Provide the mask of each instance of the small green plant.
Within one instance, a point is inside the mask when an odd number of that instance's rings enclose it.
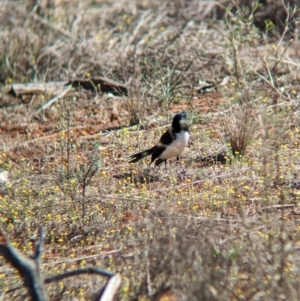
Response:
[[[101,166],[100,159],[98,153],[98,148],[96,143],[93,151],[89,153],[90,152],[82,152],[81,147],[78,152],[82,154],[78,156],[85,157],[78,161],[74,168],[74,172],[76,179],[81,191],[82,214],[83,226],[85,222],[86,210],[86,195],[88,186],[92,184],[93,179],[99,170]]]
[[[98,143],[94,143],[92,150],[89,150],[85,143],[78,145],[72,136],[71,121],[71,113],[68,107],[68,101],[63,104],[63,110],[61,114],[60,142],[61,156],[61,163],[59,166],[58,171],[57,184],[66,197],[72,200],[74,211],[76,212],[82,228],[84,230],[86,214],[86,195],[88,187],[92,184],[93,179],[101,167],[98,149]],[[81,202],[81,214],[80,216],[78,207]],[[77,197],[81,194],[81,198]]]

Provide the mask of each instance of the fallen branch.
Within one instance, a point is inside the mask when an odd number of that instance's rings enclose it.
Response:
[[[43,110],[44,110],[54,103],[56,101],[61,98],[62,98],[71,90],[72,86],[70,85],[68,85],[66,89],[58,95],[55,97],[51,99],[46,103],[42,106],[41,107],[40,109],[35,112],[38,113]]]
[[[95,92],[110,93],[117,96],[127,96],[128,92],[127,85],[104,77],[95,77],[91,78],[85,79],[76,78],[69,81],[46,82],[40,83],[16,83],[9,85],[7,89],[5,89],[7,93],[17,97],[20,97],[26,95],[46,94],[51,95],[56,95],[57,98],[61,97],[69,90],[69,86]],[[53,99],[51,103],[56,100]]]
[[[292,209],[296,207],[296,205],[294,204],[281,204],[277,205],[273,205],[261,208],[262,211],[266,211],[269,212],[279,210],[286,209],[290,209],[290,208]]]
[[[65,278],[79,275],[84,274],[96,274],[104,276],[111,278],[115,276],[117,276],[113,273],[102,269],[96,268],[87,268],[83,269],[80,269],[72,271],[68,271],[62,274],[60,274],[52,276],[49,277],[44,280],[44,283],[47,284],[57,281],[59,281]],[[19,287],[16,287],[7,291],[7,293],[11,293],[23,287],[21,286],[17,286]]]
[[[47,294],[44,285],[43,280],[40,269],[41,259],[41,253],[43,245],[44,235],[44,229],[45,228],[41,227],[39,232],[40,240],[36,248],[35,253],[32,258],[28,258],[19,251],[12,246],[4,233],[0,231],[0,254],[18,270],[23,279],[24,283],[28,290],[30,296],[33,301],[44,301],[48,300]]]
[[[105,77],[93,77],[91,78],[86,79],[76,78],[71,80],[66,84],[68,85],[72,85],[72,87],[77,88],[84,88],[82,89],[98,92],[106,93],[110,93],[117,96],[127,96],[128,92],[126,84],[121,83],[107,78]]]
[[[59,93],[63,92],[67,83],[67,81],[61,81],[63,82],[58,82],[36,83],[17,83],[11,84],[8,88],[7,93],[8,93],[14,96],[19,97],[25,95],[47,94],[52,95],[56,95]]]
[[[121,284],[121,281],[122,279],[120,274],[116,274],[116,275],[110,278],[107,283],[101,297],[100,297],[99,301],[112,301],[117,291]]]
[[[41,226],[39,233],[40,238],[32,257],[27,257],[12,246],[4,233],[0,231],[0,254],[18,270],[23,279],[24,283],[28,290],[31,300],[36,301],[47,301],[48,299],[45,287],[45,284],[61,280],[67,277],[76,276],[82,274],[98,274],[109,278],[109,279],[102,292],[100,301],[112,301],[115,294],[121,283],[121,276],[105,270],[97,268],[88,268],[65,272],[65,273],[49,277],[44,280],[41,274],[41,258],[44,240],[44,228]],[[22,287],[23,286],[19,286],[6,292],[10,293]]]

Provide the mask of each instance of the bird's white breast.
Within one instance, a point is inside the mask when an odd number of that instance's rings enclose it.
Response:
[[[173,157],[179,156],[187,145],[189,138],[189,133],[186,131],[182,131],[179,133],[175,133],[176,139],[168,146],[166,146],[166,148],[159,157],[160,159],[164,160],[169,159]]]

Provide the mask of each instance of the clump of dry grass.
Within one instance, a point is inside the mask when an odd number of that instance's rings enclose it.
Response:
[[[237,157],[242,156],[246,154],[247,147],[251,144],[254,138],[257,131],[257,117],[258,111],[249,103],[244,103],[237,106],[232,107],[229,112],[226,112],[226,117],[222,120],[223,124],[223,128],[225,135],[225,140],[227,140],[231,151],[233,155]]]
[[[289,239],[282,241],[280,225],[271,223],[264,230],[254,224],[250,227],[238,221],[204,219],[195,217],[174,216],[165,211],[161,211],[151,217],[148,229],[144,230],[148,235],[150,240],[142,248],[144,252],[133,253],[133,257],[127,259],[129,269],[134,271],[136,265],[144,271],[136,279],[124,292],[133,293],[130,300],[134,300],[134,296],[138,295],[142,298],[154,300],[168,290],[172,291],[176,300],[222,300],[248,298],[262,295],[271,299],[279,295],[289,296],[292,300],[296,300],[299,292],[297,280],[293,278],[297,273],[293,268],[294,264],[292,258],[296,257],[297,252],[290,249],[287,257],[278,255],[288,243]],[[280,252],[275,254],[271,251],[274,247]],[[260,276],[253,277],[253,273]],[[273,227],[272,231],[266,230]]]

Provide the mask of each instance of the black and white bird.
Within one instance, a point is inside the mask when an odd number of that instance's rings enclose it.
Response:
[[[129,163],[133,163],[138,161],[148,156],[152,155],[150,165],[149,163],[149,167],[154,160],[155,162],[155,166],[157,166],[166,161],[171,158],[176,157],[179,162],[179,157],[187,145],[189,138],[189,127],[187,121],[187,115],[184,111],[176,114],[173,119],[172,124],[168,129],[161,137],[159,141],[156,145],[151,148],[138,153],[131,156]],[[182,166],[180,167],[184,170]]]

